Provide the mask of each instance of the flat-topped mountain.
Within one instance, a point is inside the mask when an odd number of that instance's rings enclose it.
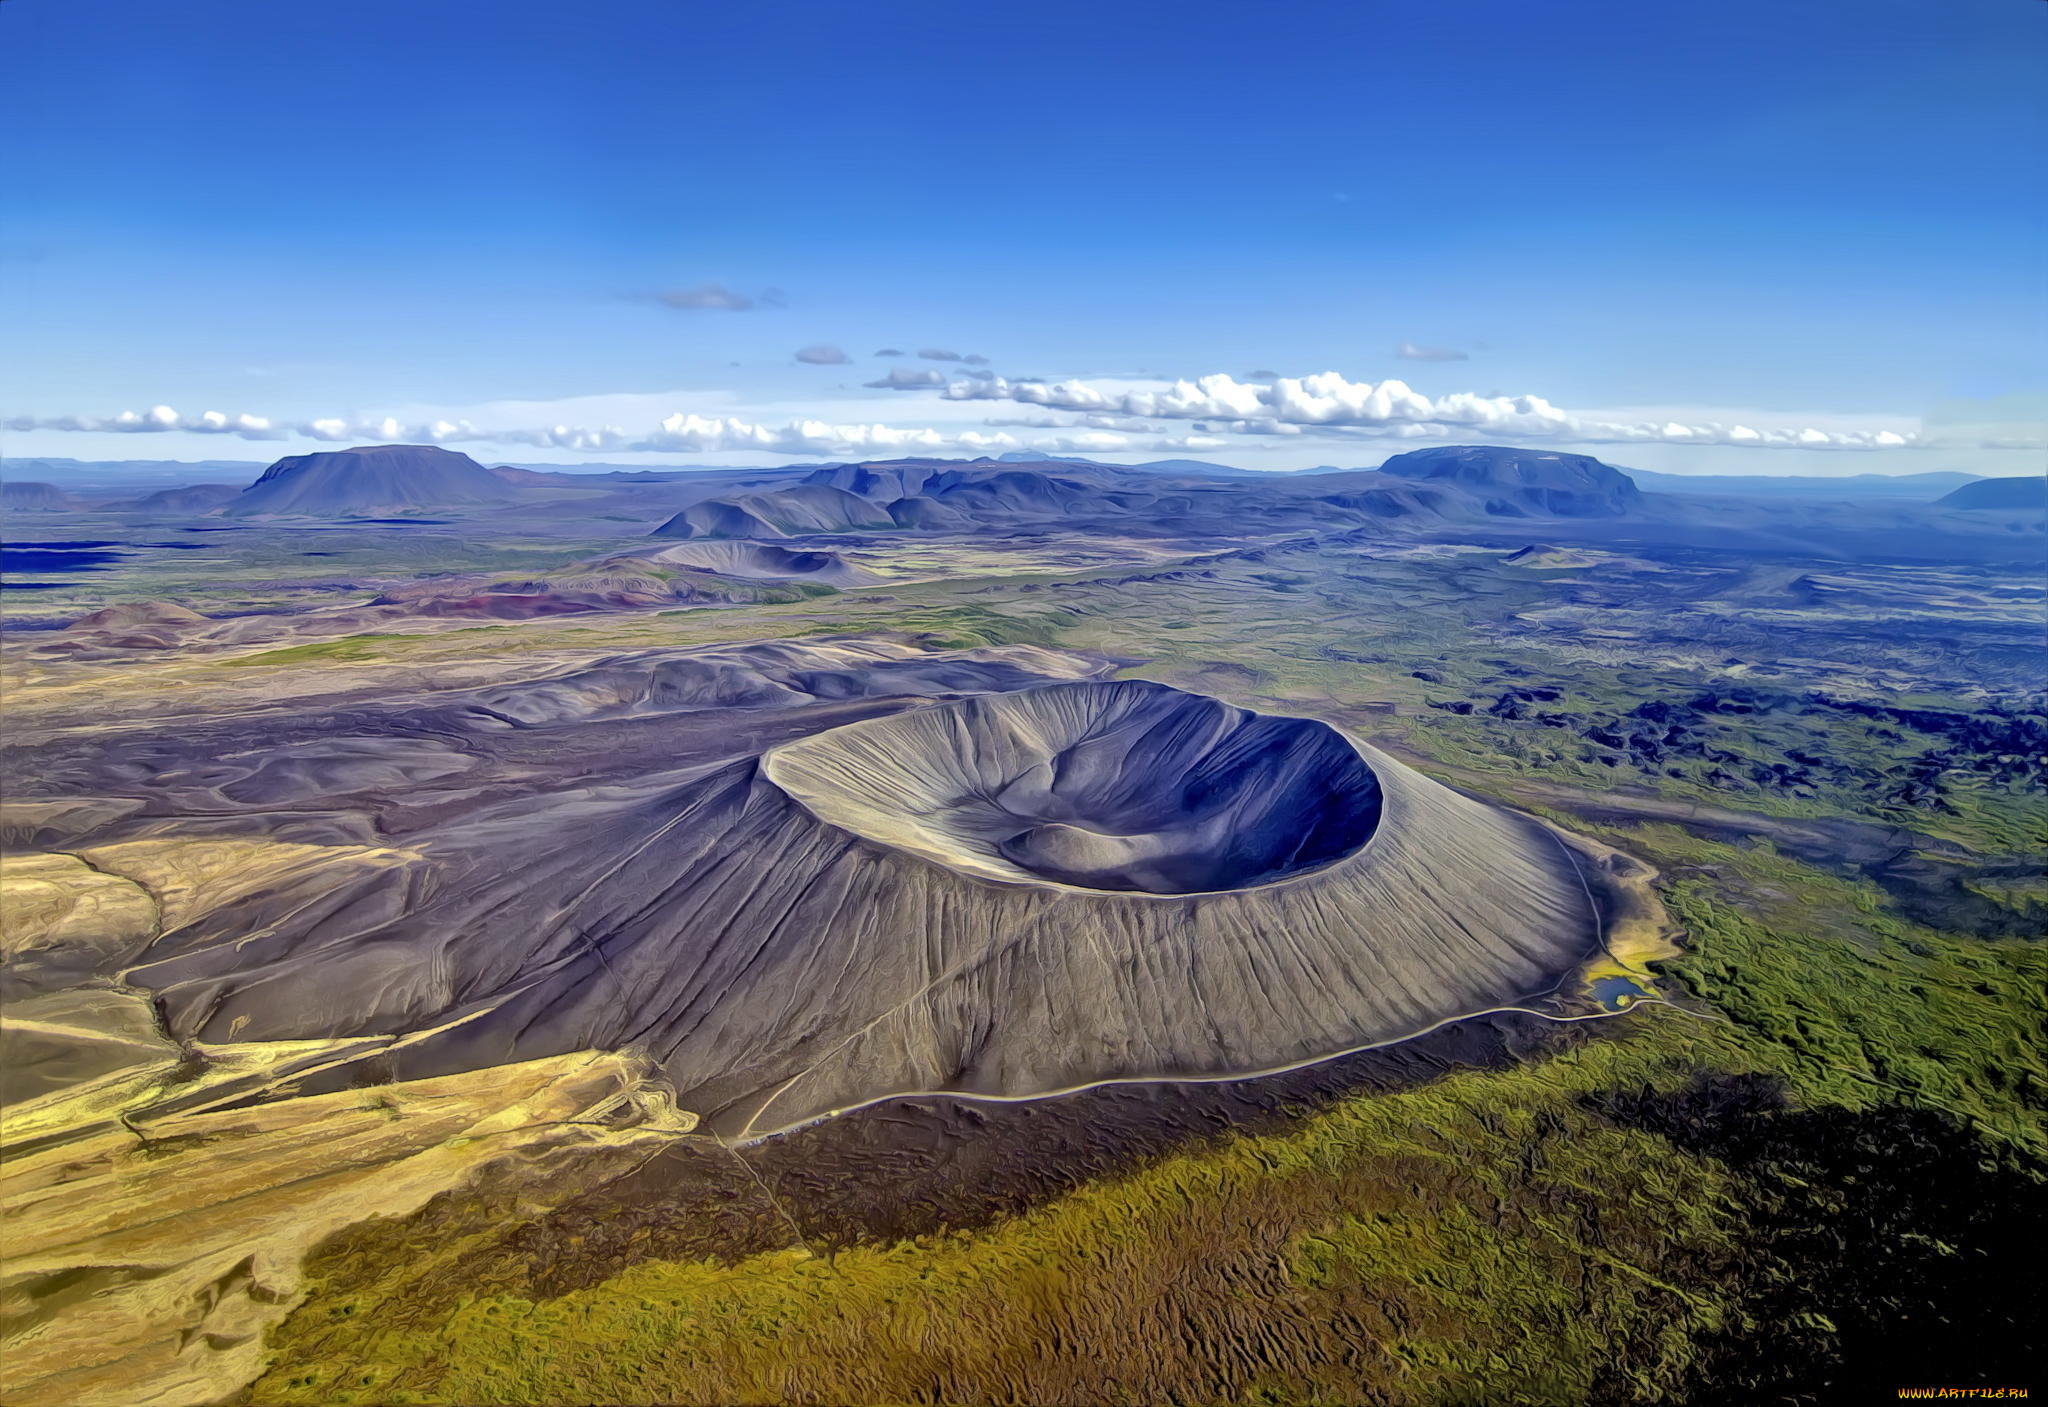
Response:
[[[1959,487],[1936,501],[1937,507],[1970,510],[2040,510],[2048,507],[2048,480],[2039,475],[1981,479]]]
[[[72,496],[56,486],[47,482],[10,480],[0,484],[0,506],[11,511],[62,511],[78,506]]]
[[[1565,517],[1619,516],[1628,512],[1643,496],[1629,475],[1590,456],[1492,446],[1453,446],[1418,450],[1394,456],[1380,466],[1380,472],[1405,478],[1450,482],[1488,497],[1488,512],[1499,512],[1498,504]]]
[[[434,446],[386,445],[287,457],[271,465],[258,480],[227,505],[224,511],[235,516],[290,514],[330,517],[445,507],[493,505],[517,500],[515,488],[468,456]]]

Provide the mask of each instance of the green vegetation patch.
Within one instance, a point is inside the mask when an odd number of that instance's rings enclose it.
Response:
[[[385,657],[386,649],[379,642],[411,638],[387,633],[365,633],[271,650],[223,661],[223,667],[278,666],[304,663],[358,661]]]

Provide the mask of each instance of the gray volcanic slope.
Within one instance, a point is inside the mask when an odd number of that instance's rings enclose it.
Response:
[[[761,542],[740,540],[711,540],[685,543],[644,554],[647,561],[698,568],[730,576],[772,580],[811,580],[835,586],[856,586],[874,584],[885,578],[848,562],[837,554],[823,551],[801,551]]]
[[[640,1046],[659,1059],[687,1106],[723,1135],[760,1134],[895,1093],[944,1090],[1017,1097],[1116,1078],[1250,1074],[1388,1040],[1549,988],[1596,943],[1592,906],[1564,849],[1537,826],[1462,797],[1319,723],[1261,716],[1147,682],[1039,684],[991,655],[980,694],[818,730],[734,761],[490,802],[404,842],[406,856],[306,891],[282,882],[165,935],[127,980],[155,989],[172,1033],[210,1041],[401,1033],[382,1059],[403,1079],[600,1046]],[[677,705],[603,679],[559,679],[524,708],[501,691],[477,705],[502,728],[575,727],[572,718]],[[785,646],[784,690],[805,684]]]
[[[766,775],[816,815],[845,829],[972,874],[1009,881],[1042,880],[1089,889],[1177,894],[1243,888],[1323,865],[1363,846],[1377,825],[1382,805],[1379,783],[1356,751],[1326,724],[1253,715],[1201,696],[1131,683],[1060,688],[966,702],[841,729],[779,749],[766,760]]]
[[[889,528],[895,526],[887,512],[861,497],[830,485],[803,483],[777,491],[701,501],[681,511],[655,529],[651,536],[675,538],[770,538],[862,528]]]

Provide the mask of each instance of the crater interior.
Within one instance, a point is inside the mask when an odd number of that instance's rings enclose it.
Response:
[[[1258,714],[1164,685],[1125,681],[1075,683],[976,697],[841,727],[773,750],[763,760],[768,778],[817,817],[861,836],[983,877],[1112,891],[1174,895],[1247,888],[1320,867],[1359,850],[1381,822],[1383,792],[1371,768],[1339,732],[1316,721]]]

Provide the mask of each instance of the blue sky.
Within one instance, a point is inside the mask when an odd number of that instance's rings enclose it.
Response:
[[[0,257],[5,453],[93,458],[268,458],[395,422],[495,459],[743,462],[912,448],[1054,447],[1134,460],[1177,452],[1265,467],[1364,463],[1432,439],[1581,442],[1622,463],[1699,472],[2027,472],[2042,432],[2047,6],[2031,0],[1739,0],[1710,7],[1632,3],[936,4],[428,3],[275,4],[275,0],[11,0],[0,8],[0,120],[13,135]],[[935,373],[960,390],[868,388],[894,369]],[[254,417],[239,433],[193,434],[201,411]],[[1228,376],[1154,415],[1172,380]],[[1252,372],[1332,378],[1279,394]],[[918,359],[918,349],[986,356],[986,365]],[[804,347],[839,348],[846,363],[797,361]],[[1049,397],[1025,377],[1080,388]]]

